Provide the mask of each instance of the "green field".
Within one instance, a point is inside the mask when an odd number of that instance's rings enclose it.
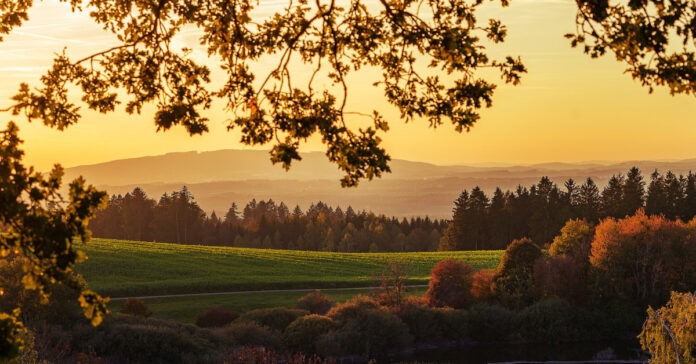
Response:
[[[426,284],[432,267],[439,261],[450,257],[464,260],[476,269],[496,267],[503,251],[390,253],[340,253],[254,249],[221,247],[181,245],[174,244],[94,239],[79,248],[87,253],[89,259],[75,269],[84,276],[92,289],[110,297],[249,290],[307,288],[362,287],[375,285],[379,273],[392,261],[401,263],[409,274],[409,284]]]

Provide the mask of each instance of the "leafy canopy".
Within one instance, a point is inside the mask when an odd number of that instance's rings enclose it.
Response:
[[[37,290],[43,302],[47,302],[49,296],[48,287],[55,282],[68,282],[74,264],[84,260],[84,254],[74,249],[73,240],[86,242],[89,237],[87,222],[101,203],[105,201],[106,193],[97,191],[93,186],[86,186],[82,178],[75,179],[69,186],[69,193],[66,201],[59,193],[63,171],[58,165],[46,176],[22,165],[23,152],[19,147],[22,141],[18,136],[18,127],[10,121],[6,129],[0,131],[0,256],[5,257],[12,254],[24,257],[22,284],[26,290]],[[23,344],[18,336],[24,329],[18,320],[19,307],[11,313],[0,313],[0,359],[14,357]],[[107,312],[106,303],[99,295],[81,286],[75,285],[80,294],[79,301],[89,319],[96,325]]]
[[[576,19],[576,34],[566,34],[572,46],[582,45],[584,52],[594,58],[604,55],[608,51],[614,52],[617,60],[627,64],[626,72],[652,91],[655,86],[667,86],[672,94],[684,93],[690,95],[696,95],[696,11],[696,0],[638,0],[620,1],[598,0],[576,0],[578,11]]]
[[[480,68],[497,69],[505,82],[517,84],[526,70],[519,58],[491,59],[486,53],[484,41],[503,42],[507,28],[494,18],[480,24],[475,12],[485,1],[407,0],[380,0],[376,6],[368,6],[366,0],[334,1],[289,1],[284,9],[262,19],[253,16],[259,1],[243,0],[60,0],[71,4],[73,11],[88,11],[93,20],[118,38],[118,45],[81,59],[72,59],[65,52],[56,57],[53,66],[41,79],[41,86],[34,89],[23,83],[10,109],[15,114],[23,113],[30,119],[39,119],[49,126],[64,129],[80,119],[80,107],[71,101],[69,85],[77,86],[87,107],[104,113],[113,111],[123,101],[128,113],[139,113],[147,103],[156,103],[155,122],[159,131],[181,124],[192,135],[209,131],[205,111],[218,99],[223,101],[230,116],[228,128],[239,128],[242,133],[241,142],[250,145],[272,143],[271,160],[287,168],[300,157],[298,150],[301,142],[317,134],[326,146],[326,156],[344,172],[342,186],[355,186],[363,178],[371,179],[389,171],[389,158],[377,133],[388,131],[388,124],[376,110],[369,113],[345,110],[349,88],[346,80],[349,74],[370,67],[380,70],[382,75],[373,84],[383,89],[387,101],[397,107],[406,122],[418,117],[426,118],[434,128],[449,120],[459,132],[467,130],[479,119],[480,108],[491,105],[495,85],[476,74]],[[191,49],[177,48],[172,44],[178,34],[194,27],[200,32],[200,44],[228,77],[220,88],[211,87],[211,68],[193,59]],[[4,21],[0,33],[8,33],[25,20],[32,1],[0,1],[0,8]],[[309,65],[313,71],[308,82],[300,84],[293,73],[291,61]],[[252,65],[267,55],[277,60],[277,66],[261,75],[250,70]],[[372,126],[356,129],[348,126],[346,116],[351,113],[370,118]],[[315,83],[318,78],[328,78],[331,87],[320,89]]]

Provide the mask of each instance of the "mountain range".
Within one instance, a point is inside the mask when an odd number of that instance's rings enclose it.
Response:
[[[612,175],[625,172],[634,165],[640,168],[648,182],[650,173],[656,169],[663,172],[687,173],[691,170],[696,171],[696,159],[669,161],[644,161],[565,163],[556,162],[527,165],[440,165],[396,159],[391,161],[392,172],[372,181],[363,181],[358,188],[340,188],[339,179],[343,174],[319,152],[302,153],[302,161],[295,162],[289,171],[270,163],[268,151],[250,150],[221,150],[208,152],[181,152],[155,156],[148,156],[66,168],[66,178],[70,179],[82,175],[92,184],[113,194],[124,194],[139,186],[155,199],[164,193],[180,189],[185,184],[205,211],[224,214],[233,201],[242,206],[253,198],[282,201],[292,208],[297,205],[304,209],[312,203],[322,201],[331,205],[345,207],[349,205],[358,210],[363,209],[398,217],[427,216],[442,218],[450,218],[453,201],[463,189],[470,189],[478,185],[489,194],[497,187],[514,190],[518,185],[529,186],[546,175],[560,185],[571,177],[579,184],[590,176],[602,187]]]

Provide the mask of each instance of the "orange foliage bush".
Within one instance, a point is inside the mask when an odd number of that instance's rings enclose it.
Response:
[[[425,296],[428,303],[433,306],[440,307],[462,308],[471,303],[472,299],[471,293],[472,283],[472,270],[471,266],[459,260],[449,258],[438,263],[432,270],[428,289]]]
[[[472,285],[471,292],[473,297],[476,301],[485,302],[489,302],[493,300],[494,296],[493,286],[493,282],[495,277],[495,270],[491,269],[482,269],[474,274],[472,280]]]
[[[644,308],[650,305],[661,305],[668,299],[670,291],[693,291],[696,287],[696,267],[693,263],[696,259],[696,221],[687,224],[680,221],[669,220],[662,216],[648,216],[640,209],[635,215],[622,219],[605,219],[597,226],[591,252],[590,262],[597,273],[603,289],[609,293],[635,303]]]

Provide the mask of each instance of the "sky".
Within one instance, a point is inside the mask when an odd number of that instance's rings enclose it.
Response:
[[[348,110],[364,112],[376,108],[386,116],[392,129],[382,138],[391,157],[445,165],[491,163],[529,164],[557,161],[561,162],[683,159],[696,157],[696,97],[683,95],[672,96],[664,89],[658,89],[652,94],[624,72],[624,67],[611,56],[593,60],[570,46],[563,35],[574,30],[575,3],[567,0],[513,0],[510,8],[488,5],[478,14],[480,19],[499,18],[507,25],[509,36],[504,44],[489,49],[492,56],[519,55],[529,70],[519,86],[499,85],[493,99],[493,107],[482,112],[482,119],[467,133],[457,133],[448,123],[434,130],[422,119],[405,125],[394,109],[386,103],[381,90],[371,86],[377,73],[369,70],[351,77]],[[110,160],[183,151],[251,148],[239,143],[239,133],[226,131],[224,120],[229,117],[219,107],[209,113],[211,133],[190,137],[181,127],[158,133],[153,121],[154,109],[149,107],[140,115],[129,115],[121,108],[108,115],[89,112],[84,108],[82,121],[62,132],[6,114],[0,116],[0,126],[12,118],[20,127],[20,135],[25,141],[26,161],[44,171],[57,162],[67,166],[96,163]],[[30,21],[7,37],[0,45],[0,108],[7,107],[20,82],[35,84],[50,65],[54,54],[65,49],[69,56],[76,58],[108,48],[115,39],[92,22],[86,14],[71,14],[69,7],[54,0],[45,0],[37,3],[30,13]],[[260,13],[269,14],[283,6],[284,0],[262,1]],[[313,139],[303,146],[304,151],[323,150],[320,141]],[[181,38],[182,45],[196,44],[195,32]],[[269,65],[267,60],[256,66],[262,70]],[[203,52],[195,55],[204,61]]]

